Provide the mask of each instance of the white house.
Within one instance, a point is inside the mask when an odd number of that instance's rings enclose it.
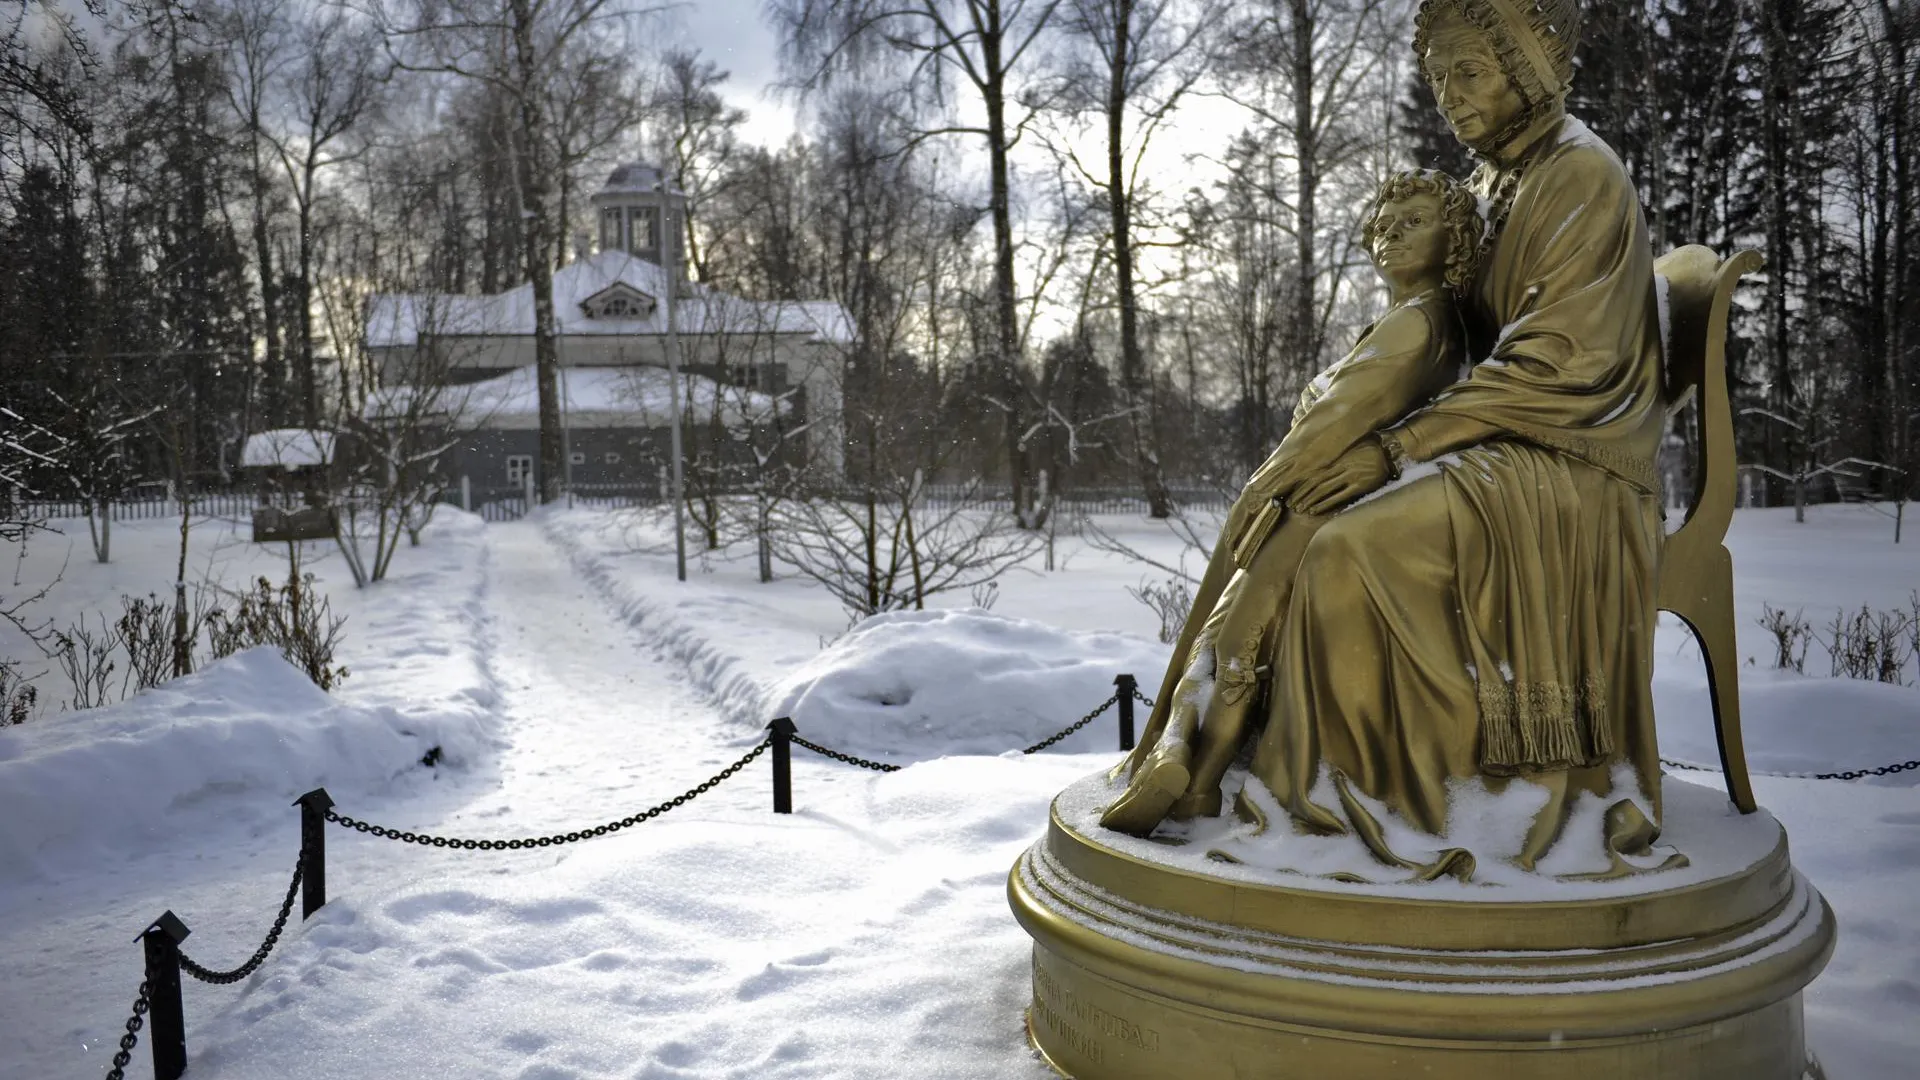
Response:
[[[599,225],[599,249],[554,273],[554,307],[573,483],[644,482],[653,479],[641,463],[664,458],[668,424],[663,414],[669,280],[659,261],[662,222],[677,219],[685,197],[650,166],[620,166],[592,199]],[[537,458],[538,410],[531,407],[535,356],[533,286],[525,284],[492,296],[378,294],[369,301],[366,341],[390,401],[415,381],[446,385],[473,433],[454,456],[453,469],[480,487],[518,487]],[[676,275],[674,313],[685,397],[691,392],[690,429],[714,421],[752,423],[776,414],[790,427],[807,426],[798,447],[812,467],[837,472],[841,466],[838,424],[818,422],[838,417],[841,362],[852,337],[851,319],[837,303],[758,301],[728,295]]]

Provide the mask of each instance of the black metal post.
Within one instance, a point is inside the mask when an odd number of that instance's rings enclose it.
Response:
[[[779,717],[768,725],[773,737],[773,808],[775,813],[788,814],[792,813],[791,772],[791,737],[798,731],[792,720],[786,717]]]
[[[156,1080],[179,1080],[186,1068],[183,1009],[181,995],[180,945],[191,932],[169,909],[137,938],[144,945],[146,976],[149,993],[149,1034]]]
[[[1114,681],[1117,688],[1117,695],[1120,751],[1129,751],[1135,748],[1134,697],[1136,690],[1136,681],[1134,676],[1130,674],[1117,675]]]
[[[323,787],[304,794],[293,804],[301,807],[302,881],[302,915],[303,921],[326,904],[325,855],[324,842],[327,810],[335,804]]]

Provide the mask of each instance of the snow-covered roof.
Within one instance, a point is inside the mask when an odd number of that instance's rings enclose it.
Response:
[[[241,462],[242,467],[283,468],[287,469],[325,465],[333,459],[334,432],[291,428],[269,430],[249,435],[244,444]]]
[[[680,194],[679,188],[664,177],[661,170],[642,163],[627,163],[615,168],[598,194],[627,193],[653,193],[665,186],[675,194]]]
[[[560,380],[567,423],[575,427],[662,427],[670,425],[672,400],[668,370],[647,366],[567,367]],[[432,411],[444,414],[459,428],[516,428],[538,425],[538,393],[534,367],[527,366],[484,381],[437,389]],[[783,413],[792,409],[789,398],[733,386],[723,387],[710,378],[683,373],[683,401],[690,399],[690,418],[704,423],[717,405],[725,426],[736,427],[770,418],[776,409]],[[370,394],[365,414],[369,421],[404,412],[416,388],[397,385]]]
[[[531,336],[535,325],[531,283],[491,296],[428,294],[377,294],[370,298],[366,331],[369,348],[412,346],[422,333],[430,335]],[[852,340],[852,322],[843,308],[832,301],[756,301],[735,297],[698,284],[683,284],[675,313],[678,332],[684,335],[804,334],[811,339],[842,343]],[[608,250],[570,264],[553,274],[554,302],[558,333],[567,336],[627,336],[664,334],[667,312],[663,302],[644,318],[596,318],[589,315],[582,303],[618,283],[649,296],[664,299],[668,294],[667,278],[659,265],[618,250]]]

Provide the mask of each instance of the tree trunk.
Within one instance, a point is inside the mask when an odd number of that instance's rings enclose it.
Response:
[[[1781,7],[1787,0],[1764,0],[1762,7],[1762,43],[1766,69],[1762,113],[1766,205],[1764,213],[1767,267],[1765,303],[1769,362],[1766,392],[1768,411],[1777,416],[1791,415],[1791,366],[1789,361],[1787,275],[1793,257],[1785,191],[1789,180],[1786,99],[1791,68],[1785,29],[1781,23]],[[1789,454],[1782,423],[1769,419],[1765,427],[1764,460],[1775,468],[1785,465]],[[1796,484],[1796,505],[1800,500],[1800,485]],[[1778,479],[1769,475],[1769,485],[1777,485]]]
[[[1014,240],[1010,209],[1009,147],[1005,113],[1005,70],[1003,61],[999,2],[983,4],[987,18],[980,41],[986,78],[981,88],[987,116],[990,175],[990,209],[994,238],[994,265],[995,367],[1003,403],[1006,460],[1014,513],[1024,525],[1029,521],[1026,456],[1019,444],[1024,429],[1019,367],[1019,331],[1014,263]]]
[[[176,571],[172,668],[175,678],[192,673],[192,645],[187,607],[187,591],[185,577],[190,531],[190,514],[191,500],[183,482],[178,490],[181,511],[178,556]]]
[[[300,373],[304,426],[311,431],[319,427],[319,405],[313,341],[312,305],[312,253],[311,220],[315,166],[310,152],[303,173],[303,188],[298,197],[299,231],[298,323],[300,330]]]
[[[540,76],[534,36],[534,15],[531,0],[510,0],[514,56],[517,69],[520,153],[516,155],[525,232],[525,263],[533,292],[535,323],[534,329],[539,423],[540,502],[549,503],[559,498],[564,465],[558,382],[558,361],[551,253],[551,209],[548,204],[548,174],[541,159],[546,145],[544,113],[537,98]]]
[[[1287,0],[1292,26],[1290,75],[1294,114],[1292,133],[1296,158],[1296,235],[1297,285],[1293,299],[1291,343],[1295,351],[1293,359],[1296,373],[1302,380],[1311,378],[1317,372],[1318,348],[1315,313],[1316,274],[1315,233],[1317,226],[1317,191],[1321,181],[1318,170],[1319,145],[1314,122],[1315,67],[1313,51],[1314,17],[1307,0]]]
[[[1131,232],[1132,193],[1125,170],[1123,146],[1133,0],[1117,0],[1114,7],[1114,35],[1107,103],[1107,180],[1120,326],[1122,392],[1128,417],[1137,477],[1154,519],[1171,517],[1171,504],[1161,467],[1139,333]]]
[[[259,134],[255,129],[252,165],[253,202],[252,229],[260,284],[265,342],[263,365],[267,374],[267,410],[269,426],[282,426],[287,421],[286,375],[279,323],[281,302],[278,282],[274,278],[270,238],[265,204],[268,186],[258,147]]]

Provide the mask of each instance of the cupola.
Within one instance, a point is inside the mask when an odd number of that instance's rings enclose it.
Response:
[[[672,234],[675,276],[686,279],[684,232],[685,194],[661,171],[643,163],[627,163],[614,169],[604,186],[590,198],[599,222],[599,250],[620,251],[663,266],[661,242],[665,234]]]

